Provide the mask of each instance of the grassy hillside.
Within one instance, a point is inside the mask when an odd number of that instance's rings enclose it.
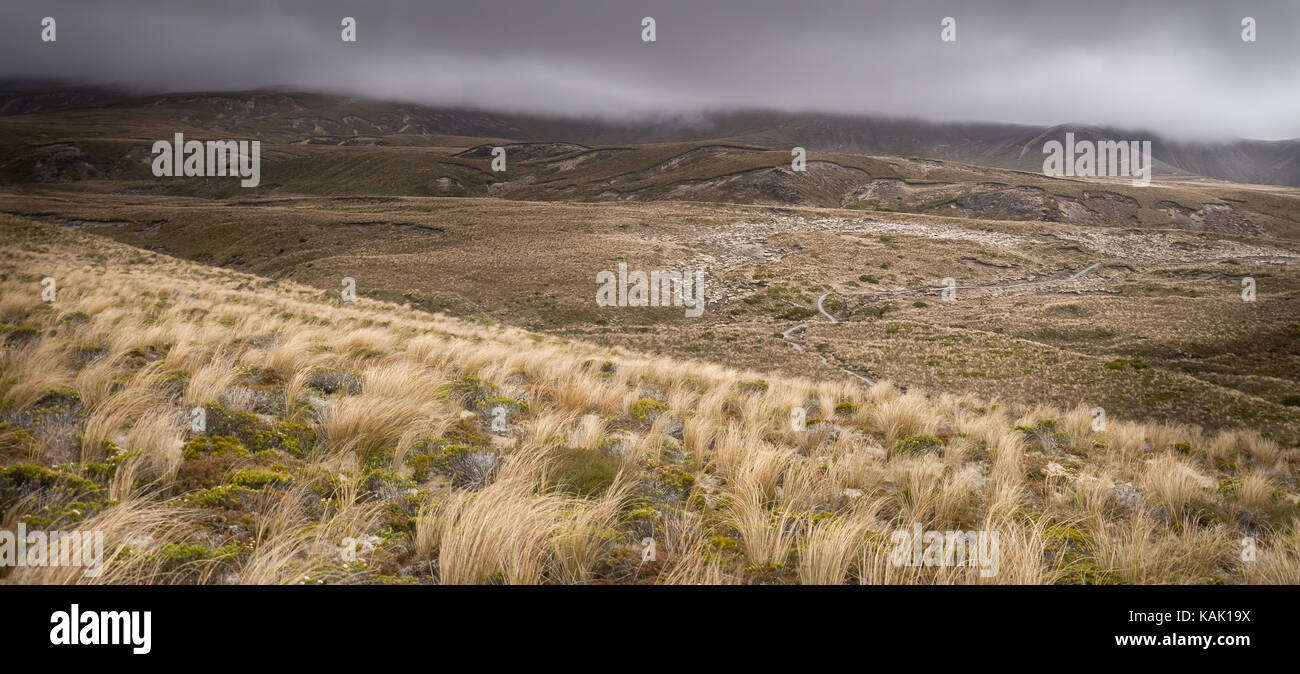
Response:
[[[0,525],[105,531],[107,571],[95,580],[68,566],[7,569],[6,582],[281,583],[1300,583],[1300,502],[1296,454],[1247,427],[1210,432],[1188,424],[1133,423],[1113,414],[1102,431],[1093,431],[1089,408],[1057,409],[840,379],[807,379],[637,353],[441,316],[371,299],[342,304],[337,292],[183,261],[64,227],[5,216],[0,261]],[[984,578],[979,568],[890,565],[890,533],[916,525],[935,530],[982,529],[1000,533],[999,572]],[[1257,561],[1241,561],[1242,536],[1259,541]],[[56,279],[57,298],[41,301],[44,277]],[[807,425],[791,424],[793,409],[802,407]],[[203,431],[192,427],[195,408],[203,410]],[[654,540],[654,560],[646,560],[644,539]]]
[[[1300,442],[1300,322],[1299,244],[1285,239],[1179,230],[978,220],[911,214],[867,214],[852,210],[681,203],[556,203],[474,198],[304,197],[228,200],[109,194],[46,188],[10,195],[8,207],[50,223],[94,232],[137,247],[335,292],[344,276],[356,279],[361,295],[479,321],[491,321],[663,355],[814,377],[844,378],[841,368],[901,385],[1025,403],[1100,406],[1131,419],[1195,423],[1212,428],[1250,427],[1290,445]],[[624,261],[633,269],[703,269],[708,307],[698,319],[671,308],[621,309],[595,306],[593,279]],[[947,277],[963,286],[955,302],[942,302],[936,288]],[[1258,302],[1242,302],[1241,283],[1247,276],[1258,283]],[[839,321],[833,324],[818,309],[818,299]],[[1115,368],[1116,361],[1136,361],[1141,368]]]

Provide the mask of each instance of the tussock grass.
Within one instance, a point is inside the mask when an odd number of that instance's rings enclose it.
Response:
[[[0,470],[35,461],[21,498],[6,506],[6,525],[26,518],[73,531],[95,526],[106,533],[106,572],[92,581],[73,568],[25,568],[6,575],[6,582],[253,583],[417,582],[428,583],[1124,583],[1295,582],[1300,568],[1297,454],[1250,428],[1220,431],[1111,418],[1104,430],[1092,430],[1090,410],[1027,406],[847,381],[816,381],[643,355],[440,316],[362,298],[353,304],[324,301],[320,290],[185,263],[74,232],[2,219],[40,249],[7,249],[0,265],[0,318],[35,331],[0,352]],[[997,576],[984,576],[975,566],[907,566],[891,563],[891,534],[917,526],[934,531],[996,531],[1000,542]],[[44,274],[60,278],[61,295],[53,308],[33,299]],[[220,433],[190,429],[187,413],[202,404]],[[799,431],[789,421],[796,406],[820,422]],[[1239,558],[1244,536],[1258,543],[1257,561]],[[493,408],[507,410],[504,429],[494,426]],[[656,559],[643,559],[646,538],[655,542]],[[67,484],[83,491],[64,499]]]

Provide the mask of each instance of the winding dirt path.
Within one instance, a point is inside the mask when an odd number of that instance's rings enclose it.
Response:
[[[1104,263],[1096,262],[1067,277],[993,284],[980,286],[950,286],[955,289],[998,289],[1049,285],[1075,281],[1099,268]],[[931,294],[944,289],[945,287],[926,287],[887,291],[868,291],[846,292],[832,291],[824,293],[817,299],[817,307],[820,313],[833,324],[841,322],[824,309],[824,300],[832,294],[860,296],[864,295],[897,296],[915,294]],[[805,352],[804,346],[793,339],[792,334],[797,331],[806,329],[810,325],[806,322],[789,328],[782,333],[782,337],[791,343],[794,350]],[[861,374],[845,368],[838,368],[843,372],[852,376],[868,384],[874,384],[875,381]],[[830,365],[828,357],[817,353],[823,365]]]

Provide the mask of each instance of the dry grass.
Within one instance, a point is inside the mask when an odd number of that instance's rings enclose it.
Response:
[[[191,265],[76,233],[6,221],[40,240],[39,250],[5,250],[0,315],[38,333],[0,351],[0,467],[35,461],[82,490],[77,514],[55,488],[35,488],[7,508],[5,524],[35,517],[67,530],[95,527],[106,532],[107,572],[93,582],[301,583],[305,582],[570,583],[1126,583],[1295,582],[1299,563],[1296,453],[1247,428],[1208,433],[1192,426],[1110,420],[1105,431],[1092,431],[1089,410],[1023,406],[842,381],[816,381],[635,354],[433,315],[365,299],[347,305],[323,301],[316,289]],[[918,526],[933,531],[996,531],[998,574],[989,577],[973,566],[908,566],[891,563],[891,534]],[[10,573],[10,582],[87,582],[76,569],[47,568]],[[24,296],[45,273],[61,278],[56,308]],[[204,439],[188,427],[188,409],[209,405],[209,421],[223,430]],[[54,465],[58,438],[79,436],[75,460]],[[800,430],[789,425],[796,406],[825,422]],[[1237,558],[1243,535],[1259,541],[1258,561]],[[370,548],[354,560],[339,556],[346,540],[363,540]],[[492,429],[491,407],[509,407],[506,430]],[[658,560],[641,559],[643,538],[654,539]],[[86,320],[64,321],[75,310]]]

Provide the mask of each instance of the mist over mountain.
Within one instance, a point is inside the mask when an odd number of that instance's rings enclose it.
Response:
[[[1042,173],[1044,142],[1064,140],[1067,131],[1080,140],[1151,140],[1156,175],[1190,175],[1246,183],[1300,186],[1300,140],[1186,140],[1137,129],[1109,128],[1067,123],[1047,127],[1017,124],[933,122],[909,118],[752,110],[714,111],[624,120],[574,116],[536,115],[363,99],[332,94],[264,91],[169,94],[138,96],[119,89],[11,81],[0,86],[0,115],[51,113],[81,109],[120,110],[123,122],[141,111],[172,110],[175,118],[197,128],[287,142],[328,142],[328,137],[440,135],[499,139],[518,142],[570,142],[589,146],[721,140],[778,149],[801,147],[811,151],[920,157]]]
[[[245,90],[324,91],[375,99],[533,114],[627,119],[745,109],[911,118],[950,123],[975,121],[1049,126],[1064,122],[1151,129],[1172,137],[1284,139],[1300,137],[1300,60],[1291,37],[1300,34],[1300,6],[1290,0],[1257,0],[1245,6],[1219,0],[1093,0],[1089,2],[1025,3],[1019,0],[911,0],[904,3],[885,0],[639,0],[635,3],[600,0],[550,0],[544,3],[484,0],[470,4],[390,0],[367,7],[342,0],[228,0],[220,4],[126,0],[109,4],[86,0],[0,1],[0,78],[68,79],[153,93]],[[39,33],[44,17],[58,19],[58,42],[42,42]],[[356,19],[356,42],[341,40],[341,18]],[[655,41],[642,41],[644,18],[657,20]],[[1242,39],[1244,17],[1254,21],[1254,41]],[[953,19],[951,41],[941,35],[943,20]]]

